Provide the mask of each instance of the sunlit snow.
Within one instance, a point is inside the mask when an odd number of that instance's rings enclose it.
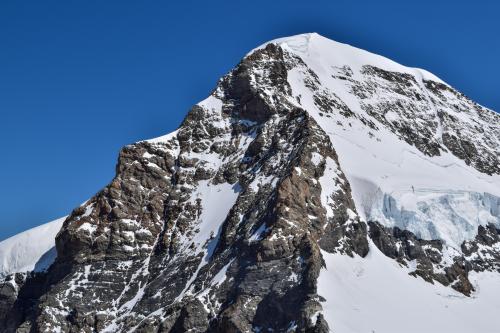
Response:
[[[64,217],[53,221],[18,234],[1,242],[0,243],[0,278],[12,273],[18,272],[41,271],[49,267],[55,258],[56,254],[55,247],[55,236],[59,231],[66,217]]]

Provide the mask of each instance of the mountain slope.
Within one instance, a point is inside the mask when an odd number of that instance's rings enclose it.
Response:
[[[300,96],[300,103],[328,134],[340,158],[340,162],[350,181],[359,212],[367,219],[376,219],[390,225],[408,229],[427,239],[439,238],[458,248],[463,241],[473,239],[479,224],[486,225],[491,222],[500,225],[498,211],[500,188],[498,153],[500,145],[500,134],[497,114],[481,107],[460,94],[431,74],[422,70],[404,67],[389,60],[349,46],[331,41],[315,34],[296,36],[290,41],[284,40],[280,46],[300,56],[306,65],[303,70],[298,66],[288,73],[294,96]],[[327,100],[334,95],[353,113],[347,120],[340,113],[330,114],[331,106]],[[432,216],[415,209],[420,203],[430,205],[434,214],[442,216]],[[472,206],[462,210],[457,208],[465,201],[472,202]],[[309,89],[306,82],[315,82],[320,89]],[[442,201],[451,202],[452,208],[443,206]],[[307,74],[307,68],[312,69],[317,76]]]
[[[64,217],[23,232],[0,242],[0,278],[13,273],[21,273],[35,270],[40,271],[48,268],[55,258],[55,238],[57,233],[60,229],[65,218]]]
[[[495,310],[500,303],[481,293],[483,286],[474,284],[477,276],[487,276],[496,290],[500,276],[500,163],[500,117],[492,111],[481,107],[428,72],[402,66],[386,59],[312,33],[272,41],[250,52],[232,71],[222,78],[210,96],[192,108],[177,131],[165,136],[127,146],[121,150],[114,180],[81,207],[76,208],[65,221],[56,239],[57,259],[47,272],[6,278],[2,290],[11,292],[0,301],[1,328],[5,331],[82,332],[329,332],[347,332],[370,328],[398,332],[402,322],[390,319],[397,314],[372,306],[369,298],[396,297],[389,291],[361,288],[369,282],[376,288],[398,282],[398,290],[419,289],[431,301],[442,302],[436,292],[461,298],[459,307],[473,311],[466,325],[492,331],[498,328],[494,318],[481,315],[484,304]],[[457,317],[444,308],[433,313],[437,332]],[[416,297],[408,298],[416,312],[427,305]],[[352,323],[353,309],[359,306],[364,316]],[[358,285],[364,293],[353,294]],[[481,299],[475,306],[470,297]],[[385,270],[372,269],[384,264]]]
[[[408,274],[413,268],[402,269],[398,263],[383,255],[374,245],[366,258],[355,258],[322,252],[327,268],[321,273],[318,282],[318,293],[327,299],[323,304],[323,314],[328,322],[332,324],[334,332],[354,333],[363,332],[402,332],[409,333],[432,332],[449,332],[458,333],[479,332],[492,333],[498,331],[498,325],[494,319],[500,310],[500,305],[497,299],[500,291],[500,280],[497,272],[471,273],[470,279],[476,287],[480,286],[480,291],[472,297],[465,296],[440,284],[430,284],[420,279],[408,278]]]

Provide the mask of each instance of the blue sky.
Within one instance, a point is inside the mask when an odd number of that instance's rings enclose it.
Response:
[[[191,105],[202,99],[211,91],[219,77],[228,71],[252,48],[270,39],[306,32],[317,32],[327,37],[381,54],[406,65],[424,68],[434,73],[480,103],[495,110],[500,110],[499,77],[500,44],[498,34],[500,30],[500,5],[494,1],[469,2],[463,1],[286,1],[91,1],[22,1],[6,0],[0,2],[0,145],[2,156],[0,166],[0,240],[20,231],[65,215],[112,180],[118,151],[125,144],[167,133],[177,127]]]

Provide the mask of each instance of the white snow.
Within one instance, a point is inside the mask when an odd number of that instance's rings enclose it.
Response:
[[[227,275],[227,270],[231,264],[234,260],[233,258],[229,263],[224,266],[213,278],[211,282],[211,285],[214,286],[218,286],[223,283],[226,279]]]
[[[240,191],[239,184],[232,185],[227,183],[224,183],[215,185],[208,181],[204,180],[199,182],[195,192],[191,195],[191,200],[194,204],[197,200],[201,200],[201,213],[198,219],[199,221],[199,231],[191,241],[199,245],[198,249],[200,252],[202,246],[204,246],[209,239],[214,236],[218,236],[219,229],[231,209],[235,203]],[[209,249],[210,253],[213,249]]]
[[[250,242],[254,242],[262,239],[264,233],[266,232],[267,228],[266,224],[264,223],[262,223],[257,230],[253,233],[249,239]]]
[[[321,201],[322,205],[326,210],[326,214],[328,218],[333,217],[333,208],[334,200],[332,197],[333,194],[341,188],[336,184],[337,175],[336,174],[338,167],[335,161],[329,157],[326,157],[325,170],[323,176],[319,180],[322,189],[321,194]]]
[[[218,242],[220,229],[231,208],[234,206],[240,192],[240,188],[238,183],[233,185],[225,183],[214,185],[210,181],[204,180],[199,182],[195,192],[190,196],[193,204],[199,199],[201,203],[201,213],[198,219],[199,224],[197,233],[191,240],[184,239],[185,246],[189,246],[192,242],[196,245],[195,254],[199,253],[203,253],[203,257],[194,273],[187,282],[182,292],[177,296],[176,301],[180,300],[187,294],[191,293],[190,289],[198,274],[201,268],[208,263]]]
[[[92,224],[87,222],[83,223],[78,229],[79,230],[87,232],[89,235],[93,235],[93,234],[97,229],[97,225]]]
[[[312,154],[311,161],[315,166],[317,166],[323,161],[323,157],[318,153],[317,152],[313,152]]]
[[[382,141],[373,140],[356,130],[342,132],[338,131],[329,131],[343,169],[350,183],[357,210],[365,220],[375,219],[388,226],[398,226],[409,230],[426,239],[439,238],[445,240],[447,244],[458,248],[464,240],[473,239],[477,232],[478,225],[484,225],[490,222],[500,225],[500,219],[498,213],[498,205],[500,194],[500,177],[485,175],[470,167],[466,166],[464,162],[450,154],[434,157],[425,156],[415,148],[406,144],[387,132],[378,134]]]
[[[56,256],[55,247],[55,237],[59,231],[66,217],[64,217],[25,231],[0,242],[0,278],[4,277],[9,274],[18,272],[41,271],[49,267],[52,263]]]
[[[178,130],[176,130],[174,131],[169,133],[165,135],[159,137],[153,138],[144,141],[151,143],[152,144],[164,143],[167,142],[176,137]]]
[[[146,151],[146,152],[143,153],[142,157],[148,159],[154,156],[154,155],[151,154]]]
[[[424,333],[468,333],[472,332],[493,333],[500,331],[497,318],[500,311],[500,303],[497,298],[500,293],[500,280],[497,272],[471,273],[471,279],[477,291],[472,297],[467,297],[437,283],[431,284],[407,274],[412,268],[403,268],[395,261],[382,254],[374,245],[370,243],[370,251],[366,258],[353,257],[321,251],[327,267],[321,270],[318,282],[318,293],[327,300],[322,303],[324,316],[333,332],[344,333],[374,332],[379,333]]]
[[[252,54],[255,50],[264,48],[268,44],[273,43],[278,45],[299,55],[304,60],[314,58],[319,61],[323,61],[329,65],[334,66],[348,64],[357,70],[363,65],[372,65],[392,71],[396,71],[421,76],[426,79],[433,80],[439,82],[444,82],[433,74],[423,69],[406,67],[387,58],[350,45],[334,41],[324,37],[316,33],[306,33],[288,37],[275,39],[265,43],[249,52],[247,55]]]

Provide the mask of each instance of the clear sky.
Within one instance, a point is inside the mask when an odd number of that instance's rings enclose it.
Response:
[[[219,77],[231,69],[249,50],[270,39],[306,32],[317,32],[327,37],[378,53],[406,65],[424,68],[434,73],[481,104],[500,111],[499,77],[500,41],[499,1],[327,1],[285,1],[279,0],[255,1],[93,1],[34,1],[1,0],[0,6],[0,240],[18,232],[65,215],[112,180],[118,151],[123,145],[169,132],[175,129],[191,106],[209,94]]]

